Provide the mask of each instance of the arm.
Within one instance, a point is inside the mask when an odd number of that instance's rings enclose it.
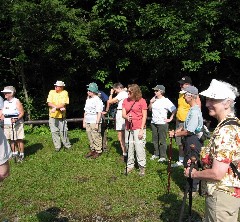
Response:
[[[192,178],[209,180],[218,181],[222,180],[224,176],[225,176],[228,171],[229,167],[229,164],[227,163],[221,162],[215,159],[214,158],[212,168],[210,169],[206,169],[202,171],[198,171],[195,169],[192,170],[191,176]],[[190,169],[189,167],[185,169],[184,175],[187,177],[189,177],[189,169]]]
[[[152,109],[152,104],[156,101],[156,97],[153,97],[150,101],[148,108],[150,112]]]
[[[7,177],[10,175],[10,168],[9,163],[7,160],[4,164],[0,165],[0,181],[2,181]]]
[[[169,119],[166,119],[166,123],[168,123],[172,121],[174,116],[176,113],[176,108],[174,111],[173,110]]]
[[[147,114],[147,110],[142,110],[142,114],[143,114],[141,126],[138,136],[139,139],[142,139],[143,137],[143,131],[146,124]]]

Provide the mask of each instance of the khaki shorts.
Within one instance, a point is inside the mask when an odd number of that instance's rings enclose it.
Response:
[[[18,124],[13,124],[13,128],[12,125],[4,125],[4,133],[7,139],[11,140],[15,140],[24,139],[25,135],[24,134],[24,130],[23,123],[16,123]]]
[[[117,131],[121,131],[125,130],[125,120],[122,116],[122,110],[117,110],[116,117],[116,129]]]

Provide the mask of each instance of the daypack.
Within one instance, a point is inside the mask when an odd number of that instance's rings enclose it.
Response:
[[[201,143],[204,143],[205,140],[210,139],[211,135],[209,130],[208,130],[207,126],[203,125],[200,133],[199,134],[201,135],[199,139]]]

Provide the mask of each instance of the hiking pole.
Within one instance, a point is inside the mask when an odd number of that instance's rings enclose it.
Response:
[[[169,195],[170,189],[170,185],[171,179],[170,175],[171,177],[171,167],[172,153],[172,137],[170,137],[169,149],[169,153],[168,168],[168,182],[167,191]]]
[[[15,154],[16,150],[15,143],[14,128],[14,122],[12,122],[12,132],[13,146],[13,150],[14,154]],[[18,155],[14,155],[14,162],[16,163],[17,161],[17,156]]]
[[[125,174],[127,177],[128,172],[127,174],[127,167],[128,157],[129,147],[130,141],[129,143],[130,139],[130,136],[132,128],[132,120],[130,120],[129,125],[129,127],[128,132],[129,130],[128,139],[127,153],[127,157],[125,163],[126,161],[125,166]]]

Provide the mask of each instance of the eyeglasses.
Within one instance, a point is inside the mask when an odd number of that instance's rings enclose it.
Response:
[[[160,91],[158,90],[154,90],[155,93]]]

